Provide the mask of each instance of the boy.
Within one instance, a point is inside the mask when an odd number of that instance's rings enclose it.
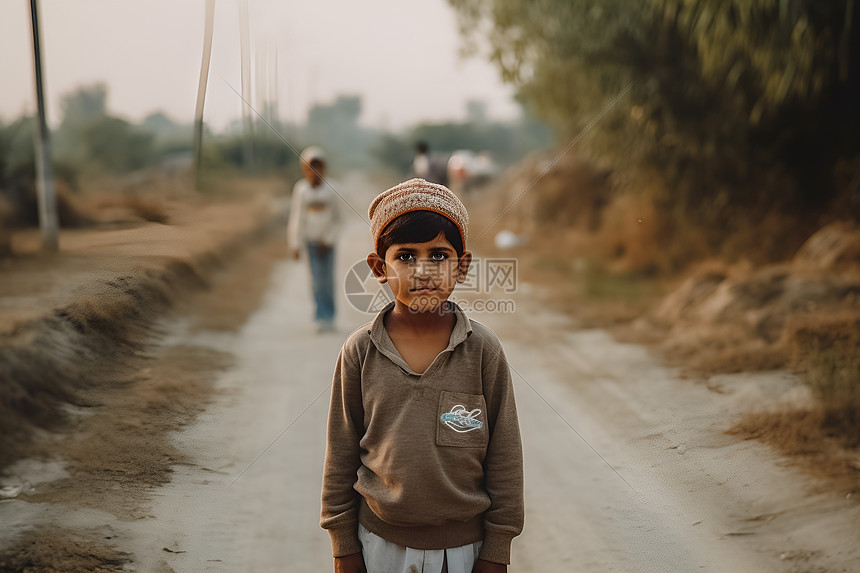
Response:
[[[410,572],[437,573],[504,572],[509,561],[511,540],[523,530],[522,451],[510,372],[499,341],[488,328],[467,318],[457,305],[447,300],[457,283],[465,281],[472,255],[465,250],[468,220],[466,208],[448,188],[414,178],[379,195],[368,208],[376,250],[366,258],[379,283],[388,283],[395,298],[373,321],[355,331],[343,345],[334,373],[322,493],[322,527],[330,531],[336,572],[403,573]]]
[[[323,150],[315,145],[302,150],[300,160],[303,178],[296,183],[293,190],[288,227],[288,242],[292,258],[299,259],[301,249],[306,249],[310,265],[317,326],[319,332],[334,331],[334,260],[335,254],[334,245],[341,226],[340,198],[324,178],[326,164]]]

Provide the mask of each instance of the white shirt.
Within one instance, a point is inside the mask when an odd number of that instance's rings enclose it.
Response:
[[[312,187],[306,179],[301,179],[294,185],[288,224],[288,245],[294,249],[300,249],[308,242],[319,242],[329,245],[334,245],[342,225],[342,198],[338,195],[333,186],[338,184],[330,180],[321,182],[317,187]]]
[[[430,173],[430,160],[427,154],[420,154],[415,156],[413,163],[413,169],[417,177],[425,179],[429,179]]]

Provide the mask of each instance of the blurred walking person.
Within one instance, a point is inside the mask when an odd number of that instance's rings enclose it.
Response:
[[[418,141],[415,145],[415,156],[413,160],[412,170],[415,177],[423,179],[437,184],[446,185],[448,180],[447,171],[447,157],[436,153],[431,153],[429,146],[425,141]]]
[[[312,281],[312,287],[315,304],[315,316],[318,332],[329,332],[335,329],[334,275],[335,245],[342,226],[341,199],[325,176],[326,166],[325,152],[319,147],[313,146],[304,149],[300,156],[303,178],[296,183],[293,189],[288,226],[288,245],[293,259],[300,259],[302,249],[307,252]]]

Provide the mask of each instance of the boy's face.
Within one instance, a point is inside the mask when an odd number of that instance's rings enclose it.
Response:
[[[377,253],[371,253],[366,260],[380,283],[388,283],[397,301],[415,312],[432,312],[438,310],[453,292],[457,282],[464,282],[471,260],[471,253],[466,252],[458,259],[455,249],[445,237],[441,231],[433,240],[422,243],[399,243],[391,245],[386,252],[383,260]]]
[[[317,159],[313,159],[310,163],[300,160],[303,177],[314,187],[318,186],[325,174],[325,164]]]

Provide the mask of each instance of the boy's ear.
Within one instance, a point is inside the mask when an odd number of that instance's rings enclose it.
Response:
[[[465,282],[468,271],[472,261],[472,253],[468,251],[465,251],[458,261],[458,267],[457,282],[461,283]]]
[[[383,259],[375,252],[371,252],[367,257],[367,263],[379,283],[383,284],[388,281],[385,272],[385,264]]]

